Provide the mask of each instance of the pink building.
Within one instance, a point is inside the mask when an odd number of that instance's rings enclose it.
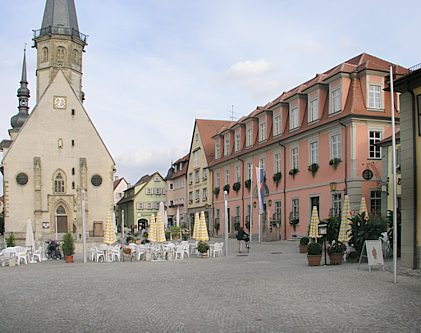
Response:
[[[227,196],[228,204],[229,231],[232,235],[236,222],[248,229],[251,216],[253,236],[258,234],[256,167],[260,166],[265,170],[264,197],[265,213],[262,217],[261,230],[263,240],[287,239],[307,234],[312,206],[317,206],[321,220],[340,214],[344,195],[349,194],[352,211],[358,211],[361,197],[365,195],[370,211],[380,212],[382,196],[381,163],[381,147],[376,144],[391,133],[389,92],[385,92],[386,81],[391,63],[364,53],[342,63],[283,94],[263,107],[258,107],[250,114],[227,128],[221,129],[213,138],[215,142],[215,158],[210,165],[213,174],[214,188],[219,188],[221,192],[213,197],[214,217],[220,221],[222,234],[224,217],[224,186],[229,192]],[[395,75],[399,76],[405,73],[407,69],[393,64]],[[397,110],[399,105],[399,96],[395,96]]]

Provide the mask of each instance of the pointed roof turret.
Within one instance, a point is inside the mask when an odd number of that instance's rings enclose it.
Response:
[[[12,117],[11,120],[12,131],[19,131],[19,130],[25,122],[29,116],[29,108],[28,103],[30,96],[30,91],[28,88],[26,64],[26,48],[25,46],[23,61],[21,78],[19,90],[18,88],[17,92],[17,96],[19,101],[18,110],[18,114]]]
[[[41,29],[34,31],[34,37],[37,38],[51,34],[66,35],[76,37],[85,42],[87,36],[79,32],[78,22],[74,0],[47,0],[46,3]]]

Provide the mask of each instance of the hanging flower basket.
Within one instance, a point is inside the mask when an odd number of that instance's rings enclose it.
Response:
[[[235,192],[238,192],[239,191],[241,187],[241,183],[240,182],[236,182],[233,184],[233,188]]]
[[[329,161],[329,165],[333,167],[335,169],[337,168],[338,164],[342,162],[343,161],[339,158],[334,158]]]
[[[294,179],[295,177],[295,175],[299,172],[298,168],[294,168],[289,171],[289,175],[291,175]]]
[[[319,165],[316,163],[314,163],[308,166],[308,170],[311,171],[313,177],[314,177],[319,168]]]
[[[249,190],[250,190],[251,184],[251,179],[249,179],[245,181],[245,187]]]
[[[213,191],[213,193],[216,197],[217,196],[219,195],[220,189],[219,187],[215,187]]]
[[[225,186],[224,184],[223,190],[227,192],[228,193],[229,193],[230,187],[229,183],[228,185],[227,183]]]
[[[273,175],[273,179],[276,184],[277,187],[280,181],[282,176],[281,172],[278,172]]]

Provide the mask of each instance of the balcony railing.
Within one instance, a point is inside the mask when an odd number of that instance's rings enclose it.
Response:
[[[86,35],[80,32],[73,28],[67,28],[60,26],[50,26],[45,28],[37,30],[33,30],[34,34],[34,38],[38,38],[45,35],[54,34],[70,36],[79,38],[81,41],[86,42],[87,40],[88,35]]]
[[[421,69],[421,63],[418,64],[413,66],[408,69],[410,70],[408,71],[413,72],[417,70]]]

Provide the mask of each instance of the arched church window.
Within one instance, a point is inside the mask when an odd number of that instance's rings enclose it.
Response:
[[[73,52],[73,60],[75,64],[79,64],[79,51],[75,49]]]
[[[61,171],[57,171],[54,177],[54,192],[57,193],[65,193],[65,185],[66,181],[65,180],[65,176],[63,172]]]
[[[42,62],[47,62],[48,60],[48,49],[49,48],[45,47],[43,49],[43,58]]]
[[[65,48],[61,46],[60,45],[57,49],[57,55],[56,53],[57,59],[59,59],[63,60],[65,56]]]
[[[56,214],[59,215],[66,215],[66,211],[64,207],[62,205],[58,206],[58,207],[56,211]]]

